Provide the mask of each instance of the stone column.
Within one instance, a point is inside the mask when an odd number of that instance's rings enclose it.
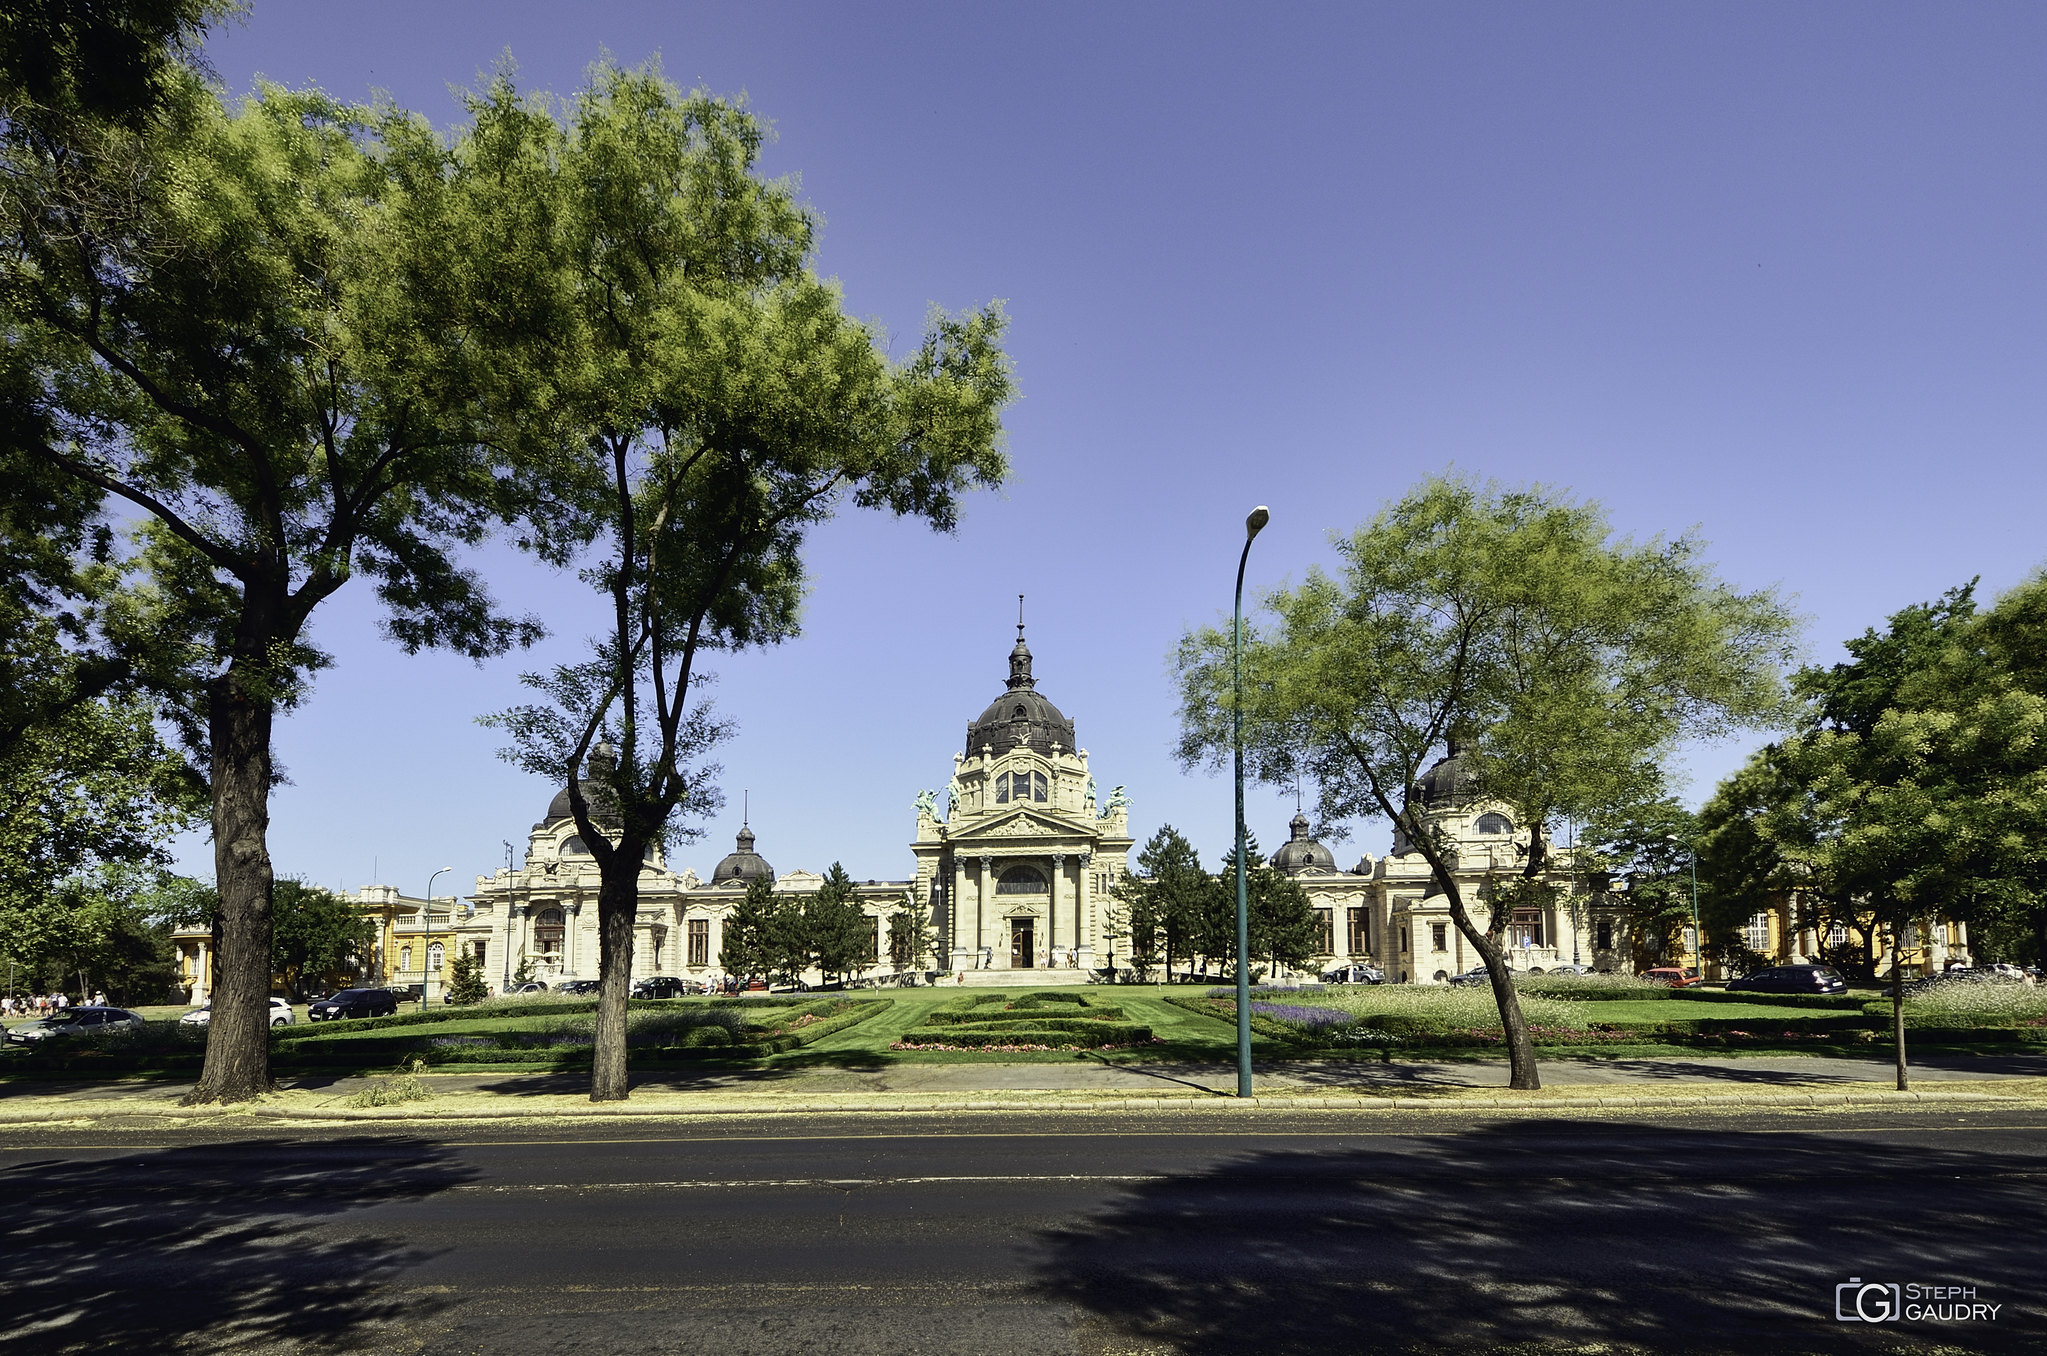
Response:
[[[1057,932],[1060,887],[1063,877],[1063,866],[1066,856],[1062,852],[1051,855],[1052,872],[1050,877],[1047,940],[1047,953],[1048,967],[1056,962]]]
[[[577,899],[564,905],[563,972],[572,975],[577,973],[580,951],[579,938],[582,901]]]
[[[197,943],[197,958],[192,990],[192,1000],[195,1004],[204,1001],[210,1001],[211,992],[210,957],[210,941],[202,940]]]
[[[973,944],[974,968],[994,968],[993,944],[987,941],[985,923],[988,912],[994,907],[992,873],[993,857],[987,853],[979,857],[980,869],[977,885],[975,932]],[[984,967],[984,949],[986,962]]]
[[[1077,856],[1077,883],[1075,903],[1075,966],[1085,969],[1093,969],[1094,947],[1096,929],[1093,911],[1091,870],[1092,854],[1091,850],[1083,850]]]
[[[951,969],[961,971],[971,967],[963,936],[963,913],[966,895],[965,880],[965,862],[955,854],[952,859],[948,880],[944,942]]]

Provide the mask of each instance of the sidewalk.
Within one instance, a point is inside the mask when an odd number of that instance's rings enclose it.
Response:
[[[1258,1069],[1252,1099],[1237,1099],[1235,1069],[1225,1065],[1118,1065],[1090,1059],[1064,1064],[903,1065],[874,1070],[637,1073],[629,1103],[590,1104],[585,1074],[428,1073],[420,1077],[429,1099],[381,1107],[353,1107],[349,1101],[379,1080],[355,1077],[286,1079],[271,1096],[233,1107],[181,1108],[189,1082],[0,1083],[0,1125],[147,1128],[263,1123],[442,1122],[517,1119],[1018,1111],[1224,1113],[1250,1111],[1431,1112],[1462,1116],[1507,1112],[1619,1112],[1632,1110],[1919,1109],[1954,1106],[2047,1108],[2047,1056],[1935,1059],[1912,1069],[1913,1092],[1895,1092],[1890,1065],[1872,1061],[1786,1057],[1544,1061],[1541,1092],[1509,1091],[1504,1062],[1423,1064],[1295,1061]]]

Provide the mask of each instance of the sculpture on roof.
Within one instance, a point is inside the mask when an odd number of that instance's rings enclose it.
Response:
[[[937,805],[937,792],[932,789],[925,789],[918,792],[915,798],[914,805],[915,812],[920,818],[928,817],[935,821],[939,820]]]
[[[1106,802],[1098,814],[1098,818],[1107,819],[1118,810],[1127,809],[1129,802],[1124,785],[1119,784],[1112,789]]]

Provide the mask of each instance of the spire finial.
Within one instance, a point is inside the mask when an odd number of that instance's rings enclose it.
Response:
[[[1025,595],[1020,592],[1018,596],[1019,604],[1019,619],[1018,624],[1019,638],[1020,642],[1023,638],[1025,626],[1024,619],[1024,601]]]
[[[743,789],[743,820],[742,825],[743,829],[749,827],[750,821],[750,789]]]

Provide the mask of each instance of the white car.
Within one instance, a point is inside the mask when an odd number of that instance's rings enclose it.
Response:
[[[289,1000],[274,996],[269,999],[271,1027],[294,1024],[295,1016]],[[210,1001],[180,1016],[179,1023],[185,1025],[206,1026],[210,1024]]]

